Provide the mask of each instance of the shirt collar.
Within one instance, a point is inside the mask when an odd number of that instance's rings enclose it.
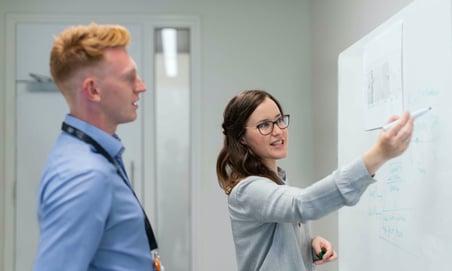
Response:
[[[114,134],[113,136],[98,128],[69,114],[67,114],[64,121],[68,124],[78,129],[93,139],[100,145],[113,157],[115,157],[122,154],[125,149],[118,135]]]

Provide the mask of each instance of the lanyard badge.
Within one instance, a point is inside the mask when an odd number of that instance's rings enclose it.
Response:
[[[157,250],[153,250],[152,253],[152,254],[154,261],[153,266],[155,271],[164,271],[164,268],[160,261],[159,254]]]

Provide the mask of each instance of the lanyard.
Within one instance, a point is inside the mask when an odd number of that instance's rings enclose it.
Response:
[[[69,134],[86,143],[91,145],[111,163],[114,165],[117,170],[118,175],[119,175],[129,188],[137,200],[141,208],[144,215],[145,228],[148,241],[151,251],[152,251],[158,248],[157,242],[152,229],[151,225],[147,216],[145,212],[132,187],[130,186],[128,181],[121,172],[121,170],[118,165],[110,154],[96,141],[91,137],[80,130],[70,125],[63,121],[61,129]]]

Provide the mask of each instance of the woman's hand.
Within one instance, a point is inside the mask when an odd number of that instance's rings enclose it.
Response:
[[[316,257],[318,258],[314,259],[314,264],[318,265],[324,263],[333,261],[337,259],[337,254],[332,244],[327,240],[319,236],[316,236],[312,241],[312,248],[314,252],[317,256],[322,255],[321,257]]]
[[[395,120],[399,120],[393,127],[386,131],[382,131],[376,143],[364,154],[363,158],[370,175],[373,175],[385,162],[402,154],[408,147],[410,143],[413,130],[413,119],[407,111],[399,117],[393,116],[386,122],[388,123]]]

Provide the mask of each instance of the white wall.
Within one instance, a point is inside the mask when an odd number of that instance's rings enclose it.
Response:
[[[57,14],[116,13],[123,15],[127,14],[184,15],[199,16],[201,24],[201,120],[200,159],[200,185],[197,227],[198,258],[193,260],[198,264],[198,270],[235,270],[235,258],[225,196],[218,187],[215,172],[215,160],[222,143],[222,136],[220,128],[223,109],[227,101],[240,90],[252,88],[265,88],[279,97],[287,112],[292,113],[290,159],[283,161],[283,166],[288,170],[292,183],[302,185],[302,180],[312,180],[312,149],[309,65],[309,24],[307,0],[295,0],[247,2],[237,1],[218,2],[206,0],[178,1],[165,0],[157,1],[97,1],[79,0],[75,6],[73,1],[59,0],[34,1],[30,0],[0,0],[0,82],[4,82],[8,67],[5,61],[5,49],[2,41],[6,36],[5,15],[9,13]],[[14,153],[8,137],[14,137],[13,112],[5,116],[4,108],[9,101],[5,101],[5,88],[4,83],[0,85],[0,134],[1,138],[0,145],[0,216],[2,220],[5,215],[5,200],[12,201],[13,187],[5,185],[5,181],[11,182],[12,174],[5,175],[5,165],[9,167],[12,158],[4,155]],[[0,239],[4,240],[4,233],[7,225],[13,225],[13,221],[0,221]],[[13,256],[0,245],[0,255]],[[153,95],[151,89],[144,95]],[[5,261],[11,259],[0,259],[1,264]],[[10,169],[6,172],[14,172]]]

